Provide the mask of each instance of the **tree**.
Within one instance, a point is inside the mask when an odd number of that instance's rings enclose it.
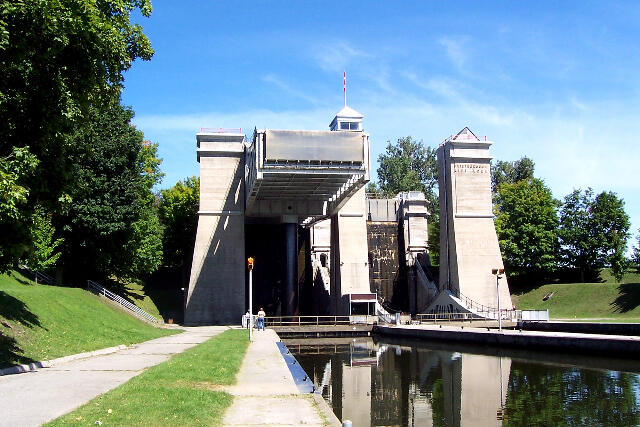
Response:
[[[395,197],[398,193],[408,191],[419,191],[425,194],[427,201],[427,207],[430,213],[429,222],[429,249],[432,261],[438,263],[440,243],[439,236],[439,206],[437,192],[438,169],[435,149],[424,146],[422,141],[416,141],[410,136],[398,139],[394,146],[389,141],[385,152],[378,157],[379,165],[377,172],[379,180],[379,186],[368,188],[367,192],[374,192],[378,188],[378,193],[388,197]]]
[[[4,157],[0,157],[0,272],[4,272],[18,259],[28,251],[30,239],[30,222],[31,216],[29,212],[28,203],[29,190],[28,183],[35,171],[38,164],[37,158],[30,152],[28,147],[18,148],[14,147],[11,153]]]
[[[559,233],[563,263],[580,271],[582,282],[586,275],[594,275],[597,270],[608,265],[617,270],[614,274],[620,274],[621,269],[624,270],[621,263],[629,236],[630,220],[624,209],[624,201],[611,192],[603,192],[594,197],[592,188],[588,188],[584,191],[578,189],[566,196],[560,211],[560,224]]]
[[[82,0],[0,0],[0,122],[0,159],[5,159],[17,150],[24,150],[28,141],[30,153],[41,163],[26,182],[21,182],[26,200],[16,205],[20,218],[31,218],[34,206],[39,205],[54,213],[61,208],[59,200],[73,191],[73,160],[79,147],[71,137],[75,128],[84,122],[92,108],[97,108],[120,93],[125,72],[137,57],[148,61],[153,53],[149,41],[139,25],[130,23],[130,13],[137,11],[148,17],[152,9],[149,0],[104,0],[93,2]],[[14,221],[3,223],[2,230],[9,238],[2,241],[2,264],[12,263],[25,254],[31,245],[31,233],[24,230],[24,221]],[[17,175],[12,179],[17,182],[23,178]],[[6,173],[8,168],[0,166]]]
[[[529,275],[535,277],[542,277],[555,269],[557,256],[557,238],[556,234],[558,221],[556,212],[557,202],[552,196],[550,189],[544,185],[542,179],[530,178],[511,183],[504,183],[500,185],[495,196],[496,202],[496,214],[495,225],[506,268],[511,275],[518,276]]]
[[[45,271],[54,267],[61,253],[58,249],[63,241],[61,238],[55,238],[55,229],[51,220],[51,215],[40,207],[35,210],[33,217],[33,225],[31,229],[33,245],[33,249],[26,263],[29,268],[36,271]]]
[[[425,148],[422,142],[413,140],[411,136],[398,139],[395,145],[388,143],[385,153],[378,155],[379,167],[377,171],[381,191],[388,197],[392,197],[402,191],[420,191],[429,196],[433,196],[437,183],[437,170],[436,151],[430,147]]]
[[[632,260],[635,265],[639,273],[640,271],[640,230],[639,228],[639,233],[637,239],[637,245],[634,249],[633,251]]]
[[[519,181],[534,178],[535,164],[532,160],[525,156],[518,160],[513,162],[503,161],[497,161],[491,168],[491,173],[492,191],[496,192],[499,186],[504,183],[515,183]]]
[[[151,188],[158,183],[162,176],[159,170],[160,161],[156,156],[156,145],[143,140],[143,135],[130,122],[134,112],[121,106],[116,99],[106,108],[92,110],[90,120],[72,136],[82,150],[74,160],[72,201],[67,211],[58,217],[65,240],[62,261],[67,278],[77,281],[88,277],[103,279],[112,276],[135,279],[154,271],[161,263],[161,228],[155,212],[155,198]]]
[[[200,181],[198,177],[193,176],[177,183],[172,187],[161,192],[159,208],[159,215],[164,228],[163,247],[164,265],[170,267],[182,268],[183,280],[190,270],[196,236],[199,205],[199,191]]]

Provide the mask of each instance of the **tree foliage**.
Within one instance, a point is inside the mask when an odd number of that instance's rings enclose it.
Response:
[[[27,184],[35,171],[38,164],[37,158],[29,152],[29,147],[18,148],[13,146],[12,152],[4,157],[0,157],[0,272],[4,271],[11,266],[12,262],[19,258],[29,250],[31,209],[28,204],[29,189]]]
[[[639,273],[640,271],[640,230],[639,228],[639,233],[637,239],[637,246],[633,249],[632,260],[632,261],[635,265]]]
[[[504,183],[515,183],[524,180],[534,178],[535,164],[532,160],[525,156],[518,160],[510,162],[498,160],[496,163],[491,166],[491,175],[492,191],[496,192],[499,186]]]
[[[562,260],[565,265],[579,269],[583,282],[585,275],[595,274],[595,271],[608,265],[614,269],[614,274],[618,280],[621,280],[626,262],[624,254],[629,236],[630,220],[624,209],[624,201],[612,192],[603,192],[595,196],[591,187],[583,191],[578,189],[566,196],[560,211],[560,223],[559,234],[561,245]]]
[[[15,209],[22,211],[14,214],[29,219],[36,204],[54,213],[63,208],[60,202],[68,200],[65,194],[76,193],[73,161],[83,149],[72,136],[75,131],[91,114],[91,109],[98,108],[118,96],[122,86],[123,74],[137,57],[148,61],[153,53],[149,41],[139,25],[131,23],[130,14],[137,10],[144,16],[149,16],[151,8],[149,0],[0,0],[0,123],[0,159],[5,159],[18,150],[28,149],[39,162],[38,168],[32,171],[27,184],[16,172],[0,165],[5,174],[15,174],[14,178],[9,178],[24,188]],[[12,238],[2,242],[2,264],[14,262],[32,245],[31,233],[25,229],[23,220],[2,225],[3,231]]]
[[[388,143],[385,153],[378,155],[379,166],[377,172],[379,180],[379,185],[372,183],[367,188],[367,192],[394,198],[398,193],[408,191],[419,191],[425,194],[427,201],[427,207],[430,213],[429,222],[429,248],[432,262],[439,263],[440,242],[439,237],[439,211],[438,196],[436,195],[438,178],[438,169],[436,155],[436,150],[430,147],[425,147],[422,140],[416,141],[410,136],[398,139],[395,145]]]
[[[555,269],[557,256],[557,237],[556,233],[558,221],[556,212],[557,202],[552,196],[550,189],[539,179],[531,178],[511,183],[501,183],[495,196],[496,204],[496,215],[495,224],[500,246],[507,271],[513,275],[525,275],[542,276]]]
[[[131,278],[137,278],[156,269],[161,261],[161,228],[155,212],[155,198],[151,189],[163,177],[159,170],[160,161],[156,156],[157,146],[143,140],[143,135],[130,122],[133,112],[114,101],[107,108],[92,110],[90,119],[72,138],[82,148],[74,162],[72,202],[66,212],[58,217],[64,232],[63,266],[73,267],[67,270],[67,278],[75,279],[87,277],[104,278],[110,275]]]
[[[159,211],[160,219],[164,227],[163,249],[164,255],[164,265],[171,267],[190,267],[194,249],[197,227],[199,203],[199,190],[200,182],[199,178],[194,176],[178,182],[172,187],[161,192]]]
[[[45,271],[54,267],[61,254],[59,248],[64,239],[55,237],[56,231],[52,223],[51,214],[45,211],[42,207],[38,207],[33,214],[33,225],[31,229],[33,248],[31,253],[28,257],[26,263],[29,268],[36,271]]]
[[[410,136],[398,139],[395,145],[388,143],[385,153],[378,155],[379,167],[377,171],[381,191],[388,197],[392,197],[402,191],[420,191],[429,196],[433,196],[437,183],[437,170],[436,151],[430,147],[425,147],[422,141],[416,141]]]

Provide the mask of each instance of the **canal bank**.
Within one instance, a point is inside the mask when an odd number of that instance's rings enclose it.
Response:
[[[226,412],[223,422],[224,426],[268,425],[289,426],[307,425],[312,426],[341,425],[322,397],[315,393],[309,393],[304,386],[298,386],[298,382],[306,383],[295,370],[289,367],[295,360],[284,358],[279,346],[280,339],[274,330],[254,331],[254,341],[250,344],[237,377],[237,384],[226,389],[234,398],[232,405]]]
[[[600,355],[613,355],[634,358],[640,357],[640,336],[631,336],[557,332],[532,331],[520,330],[505,330],[485,329],[462,326],[457,327],[438,325],[378,325],[373,328],[373,333],[385,336],[408,338],[422,340],[432,340],[495,346],[502,346],[514,348],[543,349],[566,352],[595,354]]]

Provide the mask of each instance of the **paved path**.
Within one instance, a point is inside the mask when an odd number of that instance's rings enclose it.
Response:
[[[203,342],[227,329],[226,327],[185,328],[185,333],[164,337],[133,345],[112,354],[92,357],[60,364],[33,372],[0,377],[0,426],[35,426],[51,420],[71,411],[99,395],[109,391],[139,374],[145,369],[165,361],[174,355]]]
[[[281,426],[298,425],[313,426],[321,426],[326,425],[321,412],[325,413],[325,418],[330,424],[332,414],[327,412],[328,407],[322,407],[323,402],[320,396],[300,393],[286,364],[276,344],[279,339],[273,329],[254,333],[254,342],[250,344],[249,348],[237,377],[237,384],[227,389],[235,397],[232,406],[227,410],[224,420],[224,426],[276,425]]]

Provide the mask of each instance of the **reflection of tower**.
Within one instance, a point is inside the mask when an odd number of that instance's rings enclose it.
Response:
[[[376,366],[377,362],[375,355],[371,356],[370,352],[362,349],[355,349],[351,345],[350,363],[342,365],[343,386],[342,401],[343,413],[342,411],[343,419],[348,419],[352,421],[354,426],[367,426],[371,425],[371,377],[372,366]]]
[[[460,426],[493,425],[501,425],[501,421],[496,416],[496,408],[500,408],[505,399],[504,392],[504,384],[508,381],[511,364],[511,360],[507,358],[468,354],[463,354],[461,358],[461,377],[459,394],[460,408]]]

